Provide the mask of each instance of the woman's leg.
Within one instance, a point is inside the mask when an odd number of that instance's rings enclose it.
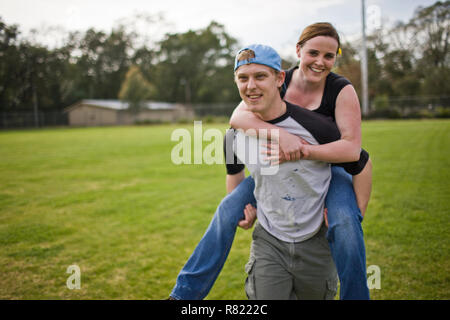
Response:
[[[253,193],[255,185],[254,181],[251,177],[247,177],[229,194],[220,203],[208,228],[192,254],[178,275],[176,284],[170,296],[176,299],[185,300],[198,300],[206,297],[224,265],[234,239],[235,234],[238,222],[244,218],[244,208],[249,203],[256,207],[256,201]]]
[[[326,199],[326,206],[328,210],[328,220],[329,228],[327,233],[327,237],[340,281],[340,299],[369,299],[369,290],[367,286],[365,249],[363,235],[363,231],[361,225],[362,217],[358,207],[352,183],[352,177],[342,167],[336,166],[332,166],[332,177]]]

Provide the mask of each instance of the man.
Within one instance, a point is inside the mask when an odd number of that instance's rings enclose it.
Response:
[[[313,160],[304,160],[283,163],[274,171],[264,171],[268,164],[258,158],[258,161],[249,161],[247,146],[258,144],[257,138],[246,136],[242,131],[228,130],[226,137],[226,155],[229,160],[230,151],[246,165],[256,183],[254,192],[257,202],[257,211],[258,223],[255,227],[249,262],[246,267],[248,275],[246,283],[246,293],[250,299],[333,299],[336,293],[337,279],[335,268],[326,237],[326,230],[323,219],[324,202],[331,177],[330,164]],[[284,82],[285,73],[281,68],[281,59],[273,48],[262,45],[251,45],[239,51],[235,63],[235,81],[241,97],[249,110],[264,120],[299,136],[311,144],[327,143],[339,139],[340,132],[334,123],[318,114],[293,105],[282,100],[279,91]],[[231,190],[245,178],[244,164],[227,162],[227,190]]]

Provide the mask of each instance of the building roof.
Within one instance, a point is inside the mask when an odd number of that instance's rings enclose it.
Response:
[[[129,104],[120,100],[112,100],[90,99],[84,99],[65,109],[69,110],[81,105],[87,105],[104,108],[116,110],[126,110]],[[158,102],[152,101],[148,101],[143,103],[144,108],[151,110],[171,110],[176,108],[174,103]]]

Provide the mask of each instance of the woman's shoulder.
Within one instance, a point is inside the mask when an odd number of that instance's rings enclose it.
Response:
[[[339,90],[343,88],[345,86],[352,83],[345,77],[340,75],[333,72],[330,72],[327,77],[326,82],[327,80],[327,85],[333,88],[339,88]]]

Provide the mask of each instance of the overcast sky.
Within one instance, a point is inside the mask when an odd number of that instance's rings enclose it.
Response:
[[[206,27],[212,19],[223,24],[229,34],[240,40],[241,44],[262,43],[271,45],[284,56],[294,54],[294,46],[302,29],[313,22],[326,21],[333,23],[343,38],[350,39],[361,32],[361,0],[223,0],[219,1],[211,0],[128,0],[124,1],[108,0],[0,0],[0,15],[6,24],[18,24],[25,35],[31,28],[43,29],[43,27],[60,26],[67,30],[85,30],[91,27],[108,31],[121,19],[129,18],[138,13],[147,13],[153,15],[163,13],[165,19],[170,25],[166,31],[179,32]],[[435,0],[366,0],[366,4],[369,9],[368,16],[370,26],[393,23],[397,21],[408,21],[418,6],[428,6],[436,2]]]

